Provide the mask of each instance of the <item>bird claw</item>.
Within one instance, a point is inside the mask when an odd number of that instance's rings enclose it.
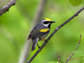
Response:
[[[37,43],[38,48],[40,48],[39,44]]]

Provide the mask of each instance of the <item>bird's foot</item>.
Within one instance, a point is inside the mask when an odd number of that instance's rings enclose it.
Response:
[[[38,48],[40,48],[39,44],[37,43]]]
[[[45,39],[43,39],[41,40],[46,42],[48,40]]]
[[[43,41],[45,41],[45,39],[40,39]]]

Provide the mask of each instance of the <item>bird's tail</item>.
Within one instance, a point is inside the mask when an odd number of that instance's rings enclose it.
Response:
[[[32,51],[35,49],[36,45],[37,41],[38,43],[38,38],[34,38],[36,39],[32,39],[33,43],[32,47]]]

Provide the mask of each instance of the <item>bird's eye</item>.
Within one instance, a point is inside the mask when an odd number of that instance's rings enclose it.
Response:
[[[45,20],[44,24],[48,24],[50,22],[46,22]]]

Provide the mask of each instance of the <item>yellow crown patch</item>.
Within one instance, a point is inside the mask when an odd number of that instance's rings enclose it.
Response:
[[[52,20],[48,18],[44,18],[46,19],[45,20],[50,21]]]

